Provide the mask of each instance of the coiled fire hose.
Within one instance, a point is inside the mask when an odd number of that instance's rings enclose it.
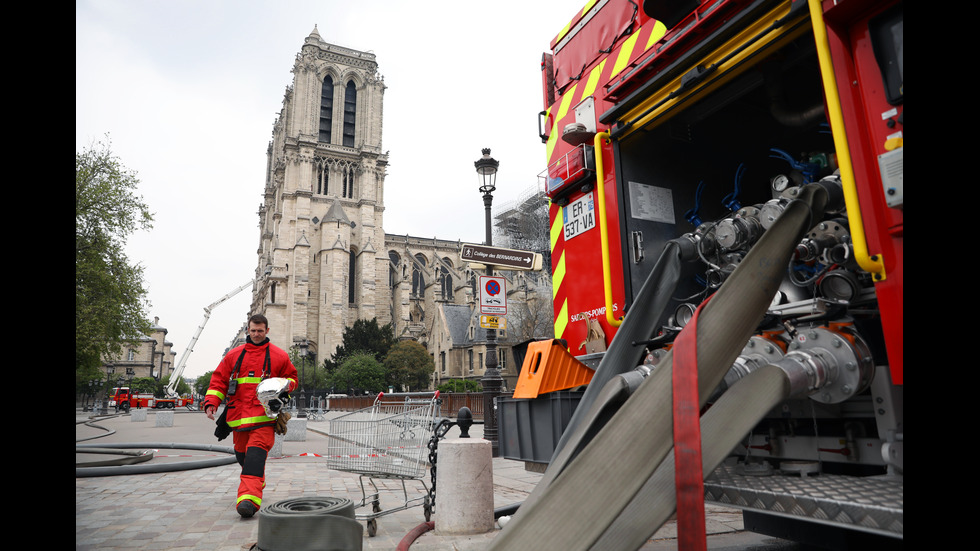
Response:
[[[364,527],[355,520],[355,504],[348,498],[320,497],[313,496],[281,500],[259,510],[258,519],[258,539],[256,544],[261,551],[356,551],[362,549]]]

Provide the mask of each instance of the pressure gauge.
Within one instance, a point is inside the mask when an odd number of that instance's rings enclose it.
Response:
[[[773,191],[778,194],[786,190],[790,186],[791,182],[790,178],[784,174],[779,174],[771,179],[771,186]]]

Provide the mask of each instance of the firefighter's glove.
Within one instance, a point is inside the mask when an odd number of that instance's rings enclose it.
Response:
[[[274,428],[274,433],[281,435],[285,435],[287,431],[288,422],[291,417],[290,413],[282,411],[278,414]]]

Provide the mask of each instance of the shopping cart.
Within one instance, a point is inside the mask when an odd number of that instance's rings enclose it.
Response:
[[[377,530],[377,517],[423,504],[425,521],[429,521],[433,510],[432,494],[424,479],[429,467],[429,443],[438,424],[437,416],[441,402],[438,391],[433,393],[379,394],[372,406],[335,418],[329,422],[327,466],[331,469],[359,475],[362,498],[356,509],[371,505],[371,512],[354,515],[359,520],[366,520],[368,535],[373,537]],[[376,479],[395,479],[400,481],[404,502],[402,506],[382,510]],[[425,490],[424,496],[410,498],[405,480],[418,480]]]

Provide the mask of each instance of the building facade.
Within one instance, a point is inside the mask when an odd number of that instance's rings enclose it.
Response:
[[[260,235],[251,312],[264,314],[270,321],[270,339],[284,350],[302,344],[322,363],[342,342],[344,329],[358,319],[377,319],[379,325],[391,323],[397,338],[417,340],[428,349],[436,363],[433,385],[447,378],[480,378],[483,362],[469,359],[482,357],[479,324],[475,293],[478,275],[459,260],[460,241],[386,234],[383,229],[384,187],[388,157],[382,146],[383,98],[386,87],[374,54],[326,43],[314,27],[294,61],[292,85],[287,87],[268,150],[263,204],[258,208]],[[503,374],[511,389],[517,375],[507,339],[500,339]]]
[[[134,378],[152,377],[159,380],[172,374],[175,367],[175,358],[176,354],[173,350],[171,342],[166,340],[168,330],[159,324],[159,318],[155,317],[151,327],[149,335],[140,336],[135,343],[124,346],[120,355],[104,359],[103,366],[109,381],[117,381],[121,379],[126,382]]]

